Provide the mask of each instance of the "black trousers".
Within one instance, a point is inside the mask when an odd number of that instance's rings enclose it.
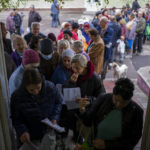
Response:
[[[143,33],[139,33],[141,34],[137,34],[134,41],[133,46],[133,53],[137,53],[135,52],[141,53],[142,51],[143,37]]]

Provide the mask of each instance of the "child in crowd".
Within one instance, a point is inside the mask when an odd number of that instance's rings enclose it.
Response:
[[[120,36],[122,37],[117,41],[118,45],[117,49],[120,57],[120,63],[123,63],[124,59],[125,48],[125,44],[124,40],[125,40],[124,36]]]

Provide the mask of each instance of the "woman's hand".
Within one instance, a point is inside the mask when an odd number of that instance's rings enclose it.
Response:
[[[82,111],[84,111],[86,106],[89,105],[89,102],[87,97],[83,98],[81,98],[76,100],[79,104],[79,109]]]
[[[53,119],[50,121],[54,124],[57,124],[57,121],[54,119]]]
[[[30,136],[28,132],[24,132],[21,136],[20,139],[22,143],[29,143],[30,141]]]
[[[105,149],[105,145],[104,140],[99,139],[95,139],[93,142],[93,144],[96,149],[100,149],[104,150]]]
[[[78,76],[79,75],[75,73],[73,74],[72,75],[70,79],[73,83],[77,82]]]

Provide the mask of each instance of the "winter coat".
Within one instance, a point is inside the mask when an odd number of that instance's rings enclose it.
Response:
[[[3,40],[3,44],[4,50],[5,51],[10,55],[13,51],[11,43],[11,40],[9,39],[4,38]]]
[[[103,39],[105,46],[104,61],[107,60],[109,60],[111,56],[112,44],[113,35],[113,31],[111,27],[108,26],[108,27],[104,35],[105,36],[101,38]],[[97,27],[97,29],[99,32],[100,35],[101,31],[101,27],[99,27],[101,26]]]
[[[39,13],[35,11],[31,12],[29,14],[28,24],[28,27],[31,27],[32,22],[40,22],[42,19]]]
[[[33,35],[32,32],[29,33],[24,36],[25,41],[26,39],[26,41],[28,45]],[[44,34],[40,33],[37,35],[43,39],[47,38],[46,37]]]
[[[4,52],[5,58],[6,67],[7,75],[8,80],[9,79],[11,75],[14,71],[16,69],[16,65],[10,56],[7,52]]]
[[[18,14],[17,13],[14,17],[15,28],[16,27],[21,27],[22,23],[22,20],[20,15]]]
[[[135,0],[132,4],[132,10],[136,11],[140,8],[141,8],[138,2],[136,1]]]
[[[12,53],[11,56],[11,57],[15,63],[17,67],[22,63],[22,59],[17,52],[18,51],[16,51]]]
[[[126,39],[127,33],[127,29],[125,25],[123,24],[121,24],[121,36],[124,36]]]
[[[74,32],[72,32],[72,39],[74,40],[78,40],[78,35]],[[58,41],[63,39],[63,31],[61,31],[58,36],[57,39]]]
[[[42,75],[44,75],[46,80],[50,80],[52,75],[54,72],[60,61],[60,57],[58,53],[56,51],[52,56],[52,58],[48,60],[44,59],[41,54],[39,54],[40,58],[40,62],[39,71]]]
[[[51,6],[51,14],[59,14],[59,8],[58,1],[56,0],[54,0],[53,4]]]
[[[83,28],[82,35],[83,35],[85,39],[87,44],[89,44],[90,40],[91,40],[89,34],[84,31],[84,30]]]
[[[103,69],[104,54],[104,43],[103,41],[99,36],[97,42],[95,42],[93,43],[91,48],[90,49],[88,54],[89,54],[90,59],[94,65],[95,71],[97,74],[101,74],[101,73]]]
[[[96,97],[100,94],[105,93],[105,89],[102,82],[100,78],[96,72],[94,72],[94,66],[90,60],[87,65],[87,74],[83,76],[80,75],[78,78],[77,82],[75,83],[71,82],[71,80],[68,80],[65,82],[63,87],[65,88],[69,88],[80,87],[81,91],[81,97],[83,97],[87,96],[90,102],[91,100],[91,102],[96,99]]]
[[[58,66],[57,67],[53,74],[51,78],[51,81],[55,84],[62,84],[63,85],[65,81],[70,79],[71,75],[71,70],[68,70],[61,64]]]
[[[121,26],[116,22],[110,22],[109,24],[109,28],[110,26],[113,30],[113,34],[112,43],[112,47],[115,47],[116,43],[117,40],[120,39],[121,33]]]
[[[22,80],[24,72],[24,68],[22,64],[12,73],[12,74],[9,79],[9,91],[11,96],[13,92],[20,87]]]
[[[105,143],[106,150],[133,150],[133,148],[138,142],[141,137],[142,133],[143,121],[143,111],[140,106],[133,101],[131,100],[128,105],[121,110],[122,112],[122,133],[121,137],[114,140],[106,140],[104,141]],[[100,122],[114,109],[113,96],[112,94],[104,94],[100,96],[99,96],[90,109],[90,110],[83,115],[81,117],[83,121],[86,126],[91,126],[94,122],[95,129],[95,133],[97,133],[97,127]]]
[[[132,40],[136,39],[135,38],[136,32],[135,33],[137,24],[135,20],[134,20],[130,31],[127,27],[127,39]]]
[[[143,18],[137,19],[136,33],[138,34],[142,34],[144,32],[146,24],[146,20],[142,17]]]
[[[25,88],[21,87],[13,93],[12,97],[11,98],[11,113],[12,123],[15,129],[18,136],[19,138],[24,132],[28,132],[30,135],[30,139],[33,140],[37,140],[42,139],[43,136],[46,132],[47,126],[40,122],[44,119],[48,117],[51,121],[53,119],[58,120],[61,109],[62,102],[62,98],[60,94],[54,84],[50,82],[45,80],[42,84],[42,88],[38,97],[37,97],[33,95],[29,94]]]
[[[9,15],[6,20],[6,28],[9,32],[14,33],[15,31],[15,24],[13,18],[13,16]]]

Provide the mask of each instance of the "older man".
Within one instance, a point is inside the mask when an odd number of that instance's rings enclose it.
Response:
[[[111,29],[108,25],[108,19],[106,17],[102,17],[100,21],[100,24],[98,28],[96,29],[98,30],[100,35],[103,40],[105,45],[105,49],[104,58],[103,70],[101,74],[101,78],[102,80],[105,79],[107,69],[109,61],[110,61],[111,55],[112,45],[113,33],[114,33],[112,29],[112,27]]]
[[[32,22],[40,22],[42,19],[38,12],[35,11],[35,9],[34,5],[31,5],[29,9],[30,12],[29,13],[28,26],[30,28],[31,28]]]
[[[42,38],[43,40],[46,36],[44,34],[40,33],[40,24],[37,22],[33,22],[31,26],[31,32],[25,35],[24,38],[26,41],[28,45],[30,41],[32,36],[35,35],[33,36],[38,36]]]
[[[137,52],[138,55],[140,55],[142,51],[142,41],[145,28],[146,24],[146,21],[143,17],[143,12],[139,11],[138,13],[138,17],[136,21],[137,22],[136,29],[136,35],[133,45],[133,54],[135,54]],[[137,46],[137,50],[136,48]]]

